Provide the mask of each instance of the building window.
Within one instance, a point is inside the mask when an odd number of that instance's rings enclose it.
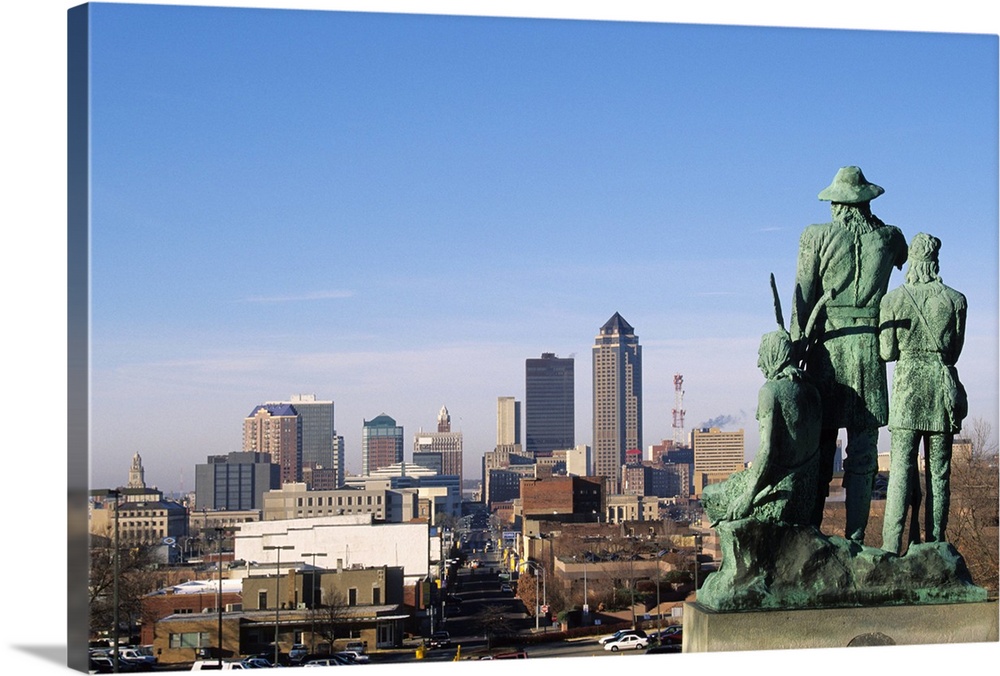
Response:
[[[171,633],[169,636],[169,648],[196,648],[207,647],[210,641],[208,632],[188,632],[186,633]]]
[[[258,609],[267,609],[267,590],[262,590],[258,592]]]
[[[350,588],[348,591],[348,606],[356,606],[358,602],[357,596],[358,596],[357,592],[357,588]]]

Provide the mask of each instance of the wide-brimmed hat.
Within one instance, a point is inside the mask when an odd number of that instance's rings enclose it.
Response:
[[[868,202],[884,193],[884,188],[867,181],[859,167],[855,166],[848,166],[840,169],[829,186],[819,193],[818,198],[821,200],[847,204],[855,204]]]

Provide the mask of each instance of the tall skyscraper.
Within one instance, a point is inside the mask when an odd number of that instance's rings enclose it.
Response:
[[[383,413],[373,419],[364,421],[362,433],[362,474],[367,475],[380,468],[403,462],[404,442],[402,426],[397,426],[395,420]]]
[[[345,444],[343,436],[337,434],[335,429],[334,434],[334,463],[336,475],[336,484],[338,488],[344,485],[346,471],[345,458]]]
[[[540,358],[526,359],[525,400],[525,449],[535,456],[549,456],[553,450],[571,448],[575,445],[574,428],[574,358],[559,358],[553,353],[543,353]]]
[[[283,483],[297,482],[301,480],[302,440],[301,419],[295,407],[290,404],[263,404],[256,407],[244,421],[243,438],[243,452],[270,453],[273,462],[281,467],[280,476]]]
[[[302,438],[302,466],[336,468],[336,460],[334,452],[334,401],[317,400],[316,394],[295,394],[287,401],[272,401],[265,404],[274,405],[291,404],[301,418]]]
[[[521,403],[511,396],[502,396],[497,399],[497,446],[507,446],[521,443]]]
[[[419,458],[428,458],[435,454],[440,454],[440,473],[444,475],[451,475],[458,476],[461,483],[463,476],[463,436],[461,432],[452,432],[450,415],[446,407],[442,406],[438,416],[437,425],[437,432],[426,432],[420,431],[415,435],[413,448],[415,461]]]
[[[616,312],[600,329],[593,347],[593,453],[595,474],[605,477],[608,493],[620,492],[621,467],[625,462],[626,450],[642,448],[642,385],[641,348],[633,328]]]

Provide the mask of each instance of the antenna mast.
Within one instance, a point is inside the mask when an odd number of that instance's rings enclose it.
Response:
[[[683,376],[678,373],[673,376],[675,395],[675,402],[672,414],[673,439],[675,449],[683,445],[684,422],[683,397],[684,393],[683,388]]]

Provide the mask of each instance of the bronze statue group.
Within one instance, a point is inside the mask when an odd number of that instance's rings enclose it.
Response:
[[[907,244],[901,229],[884,223],[871,212],[871,202],[885,191],[867,180],[858,166],[842,167],[818,199],[831,202],[832,222],[808,226],[801,234],[790,327],[786,330],[772,276],[778,330],[762,336],[758,365],[767,380],[760,390],[757,412],[761,445],[750,467],[704,489],[703,504],[713,524],[747,518],[821,527],[840,431],[846,430],[843,467],[846,515],[845,538],[863,544],[876,475],[878,429],[887,425],[891,434],[890,465],[881,549],[898,555],[903,549],[903,531],[909,513],[908,543],[920,542],[919,505],[924,502],[924,541],[945,542],[950,492],[949,479],[953,440],[967,412],[967,399],[955,366],[962,349],[967,309],[965,296],[944,284],[939,273],[940,239],[922,232]],[[907,265],[904,283],[889,291],[892,271]],[[925,485],[919,483],[918,455],[923,448]],[[890,401],[886,363],[895,362]]]

